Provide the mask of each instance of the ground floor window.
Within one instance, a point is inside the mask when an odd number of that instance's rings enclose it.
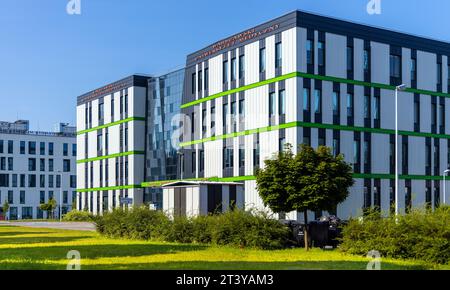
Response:
[[[32,219],[33,217],[33,211],[32,207],[22,207],[22,219]]]

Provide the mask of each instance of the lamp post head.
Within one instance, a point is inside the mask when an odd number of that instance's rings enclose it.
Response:
[[[402,84],[396,87],[397,92],[398,91],[405,91],[407,87],[405,84]]]

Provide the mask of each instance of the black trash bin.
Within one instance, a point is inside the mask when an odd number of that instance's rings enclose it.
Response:
[[[327,221],[313,221],[309,223],[309,232],[311,244],[313,247],[324,248],[328,245],[329,237],[329,222]]]

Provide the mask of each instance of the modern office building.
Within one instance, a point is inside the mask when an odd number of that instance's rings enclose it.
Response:
[[[146,105],[149,77],[145,76],[133,75],[78,97],[77,116],[77,142],[78,146],[77,167],[78,193],[77,206],[78,210],[88,210],[96,215],[117,207],[124,203],[142,204],[144,197],[141,184],[144,180],[146,113]]]
[[[57,217],[59,213],[59,208],[62,204],[61,210],[62,214],[70,211],[77,194],[76,189],[75,163],[77,151],[75,127],[71,127],[66,124],[58,124],[56,132],[34,132],[29,130],[29,121],[20,120],[13,123],[5,122],[0,122],[0,201],[1,205],[8,203],[10,207],[7,213],[3,213],[3,206],[0,207],[0,218],[7,218],[11,220],[24,219],[46,219],[48,214],[40,210],[40,204],[47,203],[49,199],[55,199],[58,206],[55,212]]]
[[[439,41],[316,15],[300,11],[296,11],[217,42],[187,57],[185,86],[181,111],[193,120],[194,128],[184,127],[184,178],[214,178],[224,181],[244,182],[246,207],[264,208],[257,192],[254,175],[255,169],[264,166],[264,161],[289,143],[296,147],[303,143],[313,146],[326,145],[333,149],[334,154],[343,154],[347,162],[353,164],[356,182],[347,200],[336,209],[337,216],[344,218],[360,215],[364,208],[376,206],[387,212],[395,201],[394,163],[395,157],[395,86],[405,83],[407,90],[399,93],[399,143],[400,193],[399,204],[402,212],[412,207],[427,204],[434,207],[441,203],[443,195],[442,176],[450,161],[450,120],[445,112],[450,106],[449,92],[450,44]],[[289,213],[287,218],[302,219],[298,213]],[[312,218],[323,213],[311,213]]]
[[[245,207],[265,208],[256,190],[255,169],[265,166],[263,162],[290,142],[295,148],[304,143],[316,147],[323,145],[331,147],[334,154],[343,154],[347,162],[353,164],[355,183],[347,200],[337,208],[335,213],[342,218],[361,215],[365,208],[375,206],[387,212],[395,202],[395,87],[401,84],[406,84],[406,90],[399,93],[399,159],[400,177],[398,202],[402,211],[427,204],[432,207],[440,206],[444,195],[441,177],[450,164],[450,121],[445,111],[450,105],[450,44],[443,42],[298,11],[286,15],[219,41],[187,56],[186,69],[157,78],[133,76],[78,98],[78,138],[79,150],[78,165],[79,209],[87,208],[95,213],[118,206],[122,197],[132,197],[133,204],[154,203],[158,208],[175,206],[174,212],[191,207],[200,212],[205,211],[205,204],[186,205],[187,198],[178,196],[191,191],[191,201],[202,192],[216,202],[227,203],[234,196],[228,188],[232,185],[242,188]],[[287,218],[301,220],[302,214],[287,212]],[[161,200],[161,187],[165,187],[164,196],[169,200]],[[323,213],[310,213],[311,219]],[[181,138],[177,129],[181,124]]]

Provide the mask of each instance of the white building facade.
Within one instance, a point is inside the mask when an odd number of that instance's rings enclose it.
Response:
[[[449,82],[450,44],[297,11],[291,13],[221,41],[188,56],[187,61],[182,113],[192,120],[193,127],[185,125],[183,140],[184,177],[198,179],[214,178],[219,181],[245,182],[245,207],[265,208],[256,190],[255,169],[264,166],[264,161],[290,143],[296,148],[303,143],[316,147],[323,145],[330,146],[335,154],[343,154],[347,162],[353,164],[355,183],[347,200],[337,208],[335,214],[342,218],[361,215],[366,208],[377,207],[387,213],[395,202],[394,162],[395,158],[395,105],[394,90],[397,85],[406,84],[407,90],[399,94],[399,140],[400,196],[398,201],[402,213],[413,207],[427,205],[434,208],[443,202],[443,173],[450,165],[450,119],[447,110],[450,106]],[[288,213],[286,218],[302,220],[302,213]],[[325,213],[310,213],[311,219]]]
[[[95,214],[100,214],[105,211],[109,211],[120,206],[139,205],[143,203],[143,190],[140,185],[144,181],[145,149],[145,120],[148,77],[134,75],[78,97],[77,116],[77,142],[78,146],[77,167],[78,193],[77,210],[87,210]]]
[[[76,174],[75,163],[77,151],[76,138],[74,132],[74,127],[70,127],[66,124],[61,124],[57,132],[35,132],[29,131],[29,122],[21,120],[14,123],[0,122],[0,201],[1,205],[0,212],[0,219],[18,220],[27,219],[48,219],[47,213],[40,210],[40,205],[46,203],[53,198],[57,204],[54,217],[59,217],[60,207],[62,215],[71,210],[77,195],[76,188]],[[3,206],[7,202],[10,207],[8,212],[3,212]]]

